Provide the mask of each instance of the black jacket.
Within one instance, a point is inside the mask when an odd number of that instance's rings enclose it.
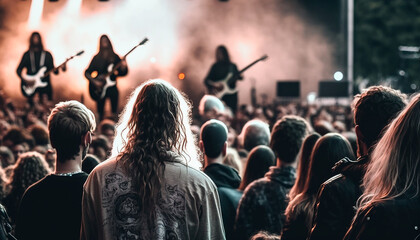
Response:
[[[339,240],[343,238],[351,224],[351,223],[356,211],[356,203],[362,192],[360,186],[369,161],[369,157],[361,157],[356,161],[352,161],[346,158],[338,162],[333,169],[334,173],[340,173],[323,183],[320,188],[315,206],[315,212],[313,226],[309,239],[314,240],[320,239]]]
[[[237,189],[228,188],[224,187],[219,187],[218,190],[219,195],[222,214],[226,237],[226,240],[235,239],[234,236],[234,231],[233,231],[236,215],[236,211],[240,200],[243,194],[243,192]]]
[[[236,170],[226,165],[214,163],[209,165],[204,169],[204,173],[209,176],[218,188],[223,187],[230,188],[234,188],[234,189],[238,188],[241,182],[241,178]]]
[[[220,164],[210,164],[204,169],[204,173],[208,175],[213,181],[217,187],[221,206],[223,221],[227,239],[232,239],[233,229],[235,219],[236,215],[236,209],[240,199],[243,193],[237,190],[241,182],[241,178],[236,170],[226,165]]]
[[[358,240],[379,239],[383,240],[389,239],[410,240],[419,239],[420,233],[420,197],[411,198],[404,196],[402,196],[395,199],[382,202],[374,205],[359,213],[355,221],[346,235],[344,239],[347,240]]]

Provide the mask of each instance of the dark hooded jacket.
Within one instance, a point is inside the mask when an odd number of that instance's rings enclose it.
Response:
[[[356,212],[356,205],[357,199],[362,195],[361,183],[369,162],[369,156],[359,158],[357,161],[352,161],[347,158],[345,158],[336,163],[333,169],[334,173],[338,174],[328,180],[321,185],[317,198],[313,226],[309,239],[314,240],[320,239],[341,240],[343,238],[350,226],[353,218]]]
[[[241,182],[241,179],[237,171],[230,167],[226,165],[214,163],[209,165],[204,169],[204,173],[210,177],[218,188],[223,187],[230,188],[234,188],[234,189],[238,188]]]
[[[216,185],[218,190],[221,207],[224,226],[227,240],[232,239],[233,229],[235,219],[236,215],[236,210],[239,200],[242,196],[242,192],[237,190],[241,182],[241,178],[236,170],[228,166],[221,164],[214,163],[207,166],[204,171],[213,181]]]
[[[236,239],[248,239],[256,233],[262,230],[272,233],[279,234],[281,233],[285,219],[284,212],[288,203],[288,193],[295,183],[296,175],[296,170],[292,167],[271,167],[269,172],[265,176],[264,178],[254,181],[246,188],[243,196],[240,201],[235,226],[235,233]]]

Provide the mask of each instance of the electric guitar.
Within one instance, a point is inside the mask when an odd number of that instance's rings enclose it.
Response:
[[[138,47],[138,46],[143,45],[148,41],[148,38],[144,38],[142,41],[135,46],[122,57],[121,61],[114,65],[113,63],[109,65],[107,69],[107,73],[99,75],[98,75],[91,80],[89,82],[89,92],[92,99],[96,101],[103,99],[105,96],[108,88],[116,85],[115,76],[116,78],[115,73],[120,66],[121,66],[121,62],[126,59],[126,58],[132,51]],[[92,72],[93,73],[96,71]]]
[[[235,88],[231,88],[229,87],[229,83],[230,83],[238,78],[238,76],[260,61],[266,60],[269,56],[265,55],[251,63],[237,73],[235,74],[231,72],[229,72],[227,76],[223,79],[219,81],[214,81],[208,80],[207,82],[210,86],[209,90],[208,88],[208,93],[217,97],[220,99],[226,95],[227,94],[233,94],[239,91]]]
[[[52,73],[53,72],[64,66],[67,62],[74,58],[74,57],[82,55],[84,52],[83,50],[68,58],[62,63],[57,67],[54,68],[47,71],[47,67],[45,66],[39,69],[37,73],[33,75],[29,75],[25,72],[22,72],[21,79],[21,88],[22,92],[25,97],[32,97],[35,93],[38,88],[42,88],[47,86],[49,82],[43,82],[42,79],[46,77]]]

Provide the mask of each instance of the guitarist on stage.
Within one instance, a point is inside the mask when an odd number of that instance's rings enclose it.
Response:
[[[97,105],[97,110],[101,121],[104,117],[104,112],[105,100],[110,97],[111,105],[111,109],[115,118],[117,116],[118,104],[119,93],[116,85],[107,88],[106,90],[105,97],[101,98],[95,95],[101,95],[94,92],[100,93],[103,89],[105,79],[104,75],[108,73],[108,69],[111,64],[115,65],[119,63],[120,65],[112,75],[110,76],[113,81],[116,81],[117,76],[125,76],[128,72],[128,68],[125,59],[121,59],[114,51],[110,40],[107,35],[102,35],[100,38],[99,48],[99,52],[94,56],[89,66],[85,72],[85,76],[90,82],[90,89],[91,97],[96,101]]]
[[[223,80],[227,77],[230,72],[233,76],[227,84],[231,89],[235,89],[237,80],[242,80],[242,76],[238,75],[238,70],[236,65],[230,61],[229,55],[227,50],[225,46],[221,45],[216,48],[216,62],[212,66],[207,76],[204,81],[209,93],[213,94],[216,92],[221,91],[220,86],[217,86],[217,82]],[[234,114],[236,113],[238,101],[238,96],[237,92],[232,94],[226,94],[220,99],[225,102],[227,106],[229,106]]]
[[[22,70],[26,68],[26,75],[35,75],[44,65],[47,69],[47,71],[54,69],[54,65],[53,58],[50,52],[46,51],[43,46],[41,36],[38,32],[33,32],[30,37],[29,50],[25,52],[18,66],[17,71],[17,75],[21,78],[22,86],[26,84],[31,84],[22,77]],[[22,90],[23,95],[28,98],[28,102],[33,106],[33,98],[36,93],[38,93],[40,102],[44,103],[45,96],[50,102],[52,99],[52,88],[49,75],[48,75],[40,80],[48,84],[44,87],[37,88],[33,94],[28,95]],[[66,65],[63,65],[62,70],[65,71],[66,69]],[[58,74],[58,69],[54,70],[54,74]]]

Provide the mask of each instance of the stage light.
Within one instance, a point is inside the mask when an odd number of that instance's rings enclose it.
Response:
[[[40,25],[41,20],[43,11],[44,0],[32,0],[31,5],[28,22],[28,28],[31,29],[37,29]]]
[[[185,78],[185,74],[183,73],[179,73],[178,76],[179,81],[180,80],[184,80]]]
[[[343,73],[339,71],[338,71],[334,73],[334,79],[337,81],[341,81],[343,78]]]
[[[308,105],[309,104],[313,104],[315,102],[316,98],[316,93],[314,92],[310,92],[307,96]]]

